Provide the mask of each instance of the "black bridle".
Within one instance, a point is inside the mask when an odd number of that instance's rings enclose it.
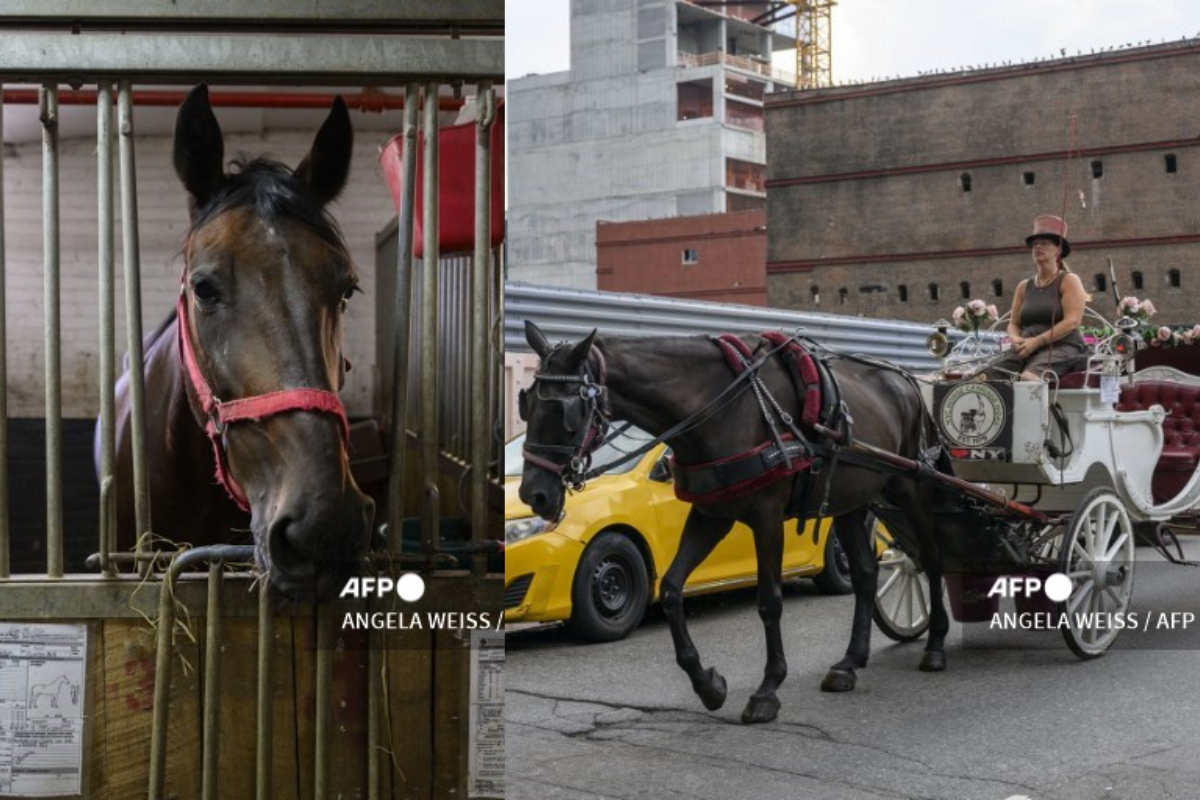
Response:
[[[598,349],[593,347],[590,355],[596,356],[597,376],[594,380],[586,362],[579,375],[559,375],[537,372],[531,387],[520,391],[518,398],[519,417],[524,421],[529,421],[531,390],[539,402],[550,402],[560,405],[565,429],[576,434],[567,445],[534,444],[527,439],[522,452],[526,462],[559,476],[564,485],[578,491],[584,487],[595,451],[604,443],[611,421],[611,410],[605,385],[606,373],[604,357]],[[566,384],[579,384],[579,391],[562,397],[545,397],[537,390],[541,383]],[[548,363],[548,356],[542,363]]]

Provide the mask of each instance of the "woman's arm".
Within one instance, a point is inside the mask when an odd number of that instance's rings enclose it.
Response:
[[[1025,291],[1028,279],[1024,279],[1017,286],[1014,292],[1010,317],[1007,327],[1007,331],[1010,338],[1014,343],[1021,339],[1020,319]]]

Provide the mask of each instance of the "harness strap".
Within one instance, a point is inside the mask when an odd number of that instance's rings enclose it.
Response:
[[[198,363],[191,340],[186,293],[181,286],[177,307],[178,342],[187,377],[200,402],[205,419],[205,432],[213,447],[216,477],[231,498],[243,511],[250,512],[251,508],[246,494],[230,470],[222,439],[229,423],[245,421],[256,421],[287,411],[308,411],[325,413],[336,417],[344,446],[349,446],[349,423],[343,404],[335,393],[323,389],[303,388],[285,390],[229,401],[221,401],[213,392]]]

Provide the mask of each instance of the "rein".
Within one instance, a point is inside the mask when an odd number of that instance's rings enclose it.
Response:
[[[325,413],[336,417],[339,424],[343,445],[349,447],[349,423],[343,404],[335,393],[324,389],[308,388],[288,389],[234,400],[224,401],[216,396],[200,368],[191,340],[186,288],[181,286],[177,307],[177,320],[179,348],[187,379],[199,400],[203,414],[205,432],[213,447],[217,478],[232,499],[243,511],[250,512],[251,508],[244,491],[230,471],[223,441],[228,425],[237,422],[257,422],[267,417],[290,411],[309,411]]]
[[[592,382],[586,370],[580,375],[550,375],[539,372],[534,374],[534,386],[539,381],[582,384],[581,397],[591,405],[588,429],[580,444],[563,446],[531,444],[527,442],[522,454],[529,463],[562,477],[563,483],[578,491],[588,481],[609,470],[641,457],[660,444],[701,425],[733,399],[732,395],[735,389],[748,389],[743,384],[751,380],[772,357],[797,337],[793,336],[767,351],[751,364],[707,404],[665,432],[618,459],[596,468],[590,468],[591,455],[608,440],[600,430],[596,436],[591,435],[595,427],[591,422],[595,415],[602,412],[606,430],[609,416],[604,360],[599,350],[593,346],[593,352],[599,356],[600,383]],[[560,464],[538,456],[531,448],[545,451],[570,453],[568,461]],[[598,390],[590,399],[586,393],[589,386]],[[597,398],[604,397],[604,411],[600,412]]]

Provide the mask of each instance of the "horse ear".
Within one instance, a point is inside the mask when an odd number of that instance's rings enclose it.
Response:
[[[540,358],[544,358],[549,354],[552,349],[551,344],[539,328],[532,321],[527,319],[525,322],[525,333],[527,342],[534,351]]]
[[[594,329],[589,335],[574,346],[567,359],[566,371],[570,372],[574,372],[582,367],[591,351],[598,330]]]
[[[346,103],[339,94],[335,99],[329,115],[318,132],[309,152],[295,169],[295,176],[309,186],[322,206],[337,198],[347,181],[352,152],[353,131]]]
[[[224,178],[224,165],[223,136],[210,104],[207,84],[200,84],[193,88],[179,108],[175,125],[173,162],[176,173],[191,197],[193,210],[203,207]]]

